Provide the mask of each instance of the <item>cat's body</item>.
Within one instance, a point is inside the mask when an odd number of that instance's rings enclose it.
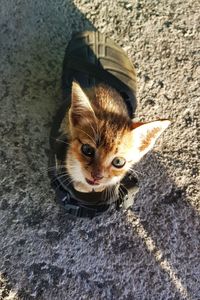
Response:
[[[68,178],[72,183],[75,189],[82,192],[101,191],[114,186],[121,180],[134,164],[140,160],[153,146],[160,135],[168,126],[170,122],[168,120],[156,121],[147,123],[135,122],[132,119],[136,104],[135,91],[136,93],[136,76],[134,68],[124,52],[110,40],[106,38],[98,32],[87,32],[76,35],[71,41],[67,49],[63,69],[63,89],[68,91],[67,85],[69,85],[68,104],[66,111],[59,130],[60,134],[66,136],[68,145],[63,162]],[[86,83],[90,82],[89,89]],[[94,53],[92,49],[97,49]],[[76,81],[72,80],[75,76]],[[90,83],[94,81],[94,85]]]
[[[73,81],[71,97],[71,106],[67,112],[61,126],[62,133],[66,134],[69,145],[65,159],[65,164],[67,172],[71,179],[76,190],[83,192],[100,191],[113,186],[121,180],[130,169],[134,163],[138,162],[144,154],[145,154],[152,148],[155,141],[165,128],[169,125],[169,120],[157,121],[145,124],[141,123],[134,123],[131,119],[125,102],[119,93],[111,87],[102,84],[94,87],[84,92],[78,83]]]

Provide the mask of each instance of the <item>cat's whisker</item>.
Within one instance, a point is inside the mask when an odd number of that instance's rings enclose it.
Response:
[[[107,189],[107,198],[109,203],[113,202],[111,200],[111,190],[109,186]]]
[[[55,192],[60,188],[61,184],[61,183],[60,181],[58,185],[55,189]]]
[[[115,195],[113,196],[118,197],[119,186],[116,186],[114,191],[115,193]]]
[[[64,175],[65,173],[66,177],[70,177],[71,178],[69,174],[65,171],[61,172],[57,174],[59,178],[60,175]]]
[[[46,170],[50,171],[53,170],[58,170],[62,168],[66,168],[66,166],[64,165],[59,165],[57,166],[52,166],[47,168]]]
[[[116,189],[113,189],[112,194],[112,202],[116,200],[117,194],[116,193]]]
[[[46,169],[47,171],[56,170],[66,169],[66,165],[57,165],[59,166],[55,166],[49,167]]]
[[[106,192],[106,199],[108,199],[109,204],[110,202],[110,191],[109,187],[107,187]]]
[[[63,140],[57,138],[51,137],[51,139],[56,141],[61,142],[67,145],[69,145],[71,144]]]
[[[45,174],[49,171],[63,169],[61,168],[65,169],[66,167],[66,165],[59,165],[57,166],[52,166],[48,167],[44,166],[45,167],[41,166],[37,169],[42,173],[46,173]]]
[[[70,178],[70,176],[65,172],[61,173],[59,173],[57,177],[57,178],[61,178],[61,176],[65,175],[67,177],[65,178]]]
[[[64,186],[67,187],[73,182],[72,178],[70,181],[64,180],[64,182],[62,182],[66,185]],[[67,184],[64,183],[68,182],[67,183]]]
[[[53,180],[52,181],[53,184],[56,180],[65,178],[67,181],[68,177],[67,176],[66,178],[67,174],[60,174],[62,175],[58,176]]]
[[[145,175],[144,173],[134,169],[131,167],[130,169],[129,167],[129,172],[130,170],[132,174],[137,176],[138,175],[146,176]]]
[[[67,181],[67,177],[63,182],[65,185],[66,187],[71,183],[73,182],[72,178],[71,181]],[[61,181],[57,187],[56,187],[55,191],[57,191],[57,189],[59,189],[61,185]],[[67,183],[66,185],[65,183],[66,181]]]
[[[109,203],[112,203],[115,196],[115,188],[112,187],[114,186],[109,186],[111,187],[107,187],[105,190],[105,197]]]
[[[46,176],[48,173],[49,172],[53,172],[51,171],[57,170],[57,168],[53,168],[53,167],[50,169],[44,167],[42,170],[40,166],[39,172],[41,172],[39,173]]]
[[[108,187],[106,187],[103,191],[103,195],[105,199],[107,199],[108,191]]]
[[[103,191],[105,191],[105,197],[107,200],[108,196],[108,188],[107,188]]]
[[[109,200],[111,204],[113,202],[114,194],[114,190],[112,186],[109,191],[110,195],[109,196]]]
[[[122,198],[123,198],[124,194],[121,189],[119,189],[118,194],[119,197]]]
[[[104,191],[105,193],[105,200],[106,198],[109,204],[110,202],[110,187],[106,187]]]
[[[122,198],[124,194],[121,188],[119,187],[118,189],[118,193],[121,198],[122,195]],[[121,182],[120,181],[120,186],[123,186],[121,187],[126,188],[125,185]]]
[[[54,173],[57,173],[55,174],[59,176],[61,174],[67,174],[66,170],[59,169],[61,170],[55,169],[57,171]],[[50,169],[50,171],[51,171],[51,170]]]

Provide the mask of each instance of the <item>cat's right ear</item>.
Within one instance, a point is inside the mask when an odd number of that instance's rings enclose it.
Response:
[[[95,115],[92,107],[90,103],[89,99],[83,90],[77,82],[73,81],[72,85],[71,96],[71,106],[69,112],[70,121],[72,124],[73,125],[77,125],[81,122],[86,121],[91,121],[91,118],[95,118]]]
[[[157,140],[164,131],[170,124],[171,122],[168,120],[157,120],[159,121],[155,121],[146,123],[139,122],[135,123],[132,124],[133,134],[133,142],[134,156],[135,162],[139,161],[146,153],[152,149],[155,144]]]

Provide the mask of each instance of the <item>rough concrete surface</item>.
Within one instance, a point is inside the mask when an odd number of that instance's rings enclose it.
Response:
[[[200,25],[199,11],[200,5],[198,0],[140,0],[136,1],[80,0],[73,1],[69,0],[2,0],[0,16],[0,102],[0,132],[1,136],[0,151],[0,199],[0,299],[53,299],[115,299],[159,299],[200,299],[200,233],[199,144],[198,135],[199,125]],[[138,76],[138,117],[142,120],[152,120],[158,118],[171,118],[172,124],[154,149],[136,168],[140,181],[140,190],[135,199],[132,212],[112,211],[92,220],[75,219],[66,214],[54,201],[54,194],[49,185],[47,174],[48,140],[52,117],[62,100],[60,85],[61,70],[64,51],[73,31],[98,28],[112,38],[127,51],[136,68]]]

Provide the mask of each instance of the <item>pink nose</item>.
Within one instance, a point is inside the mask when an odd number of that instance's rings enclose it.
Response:
[[[101,180],[103,177],[103,175],[99,172],[92,171],[91,173],[91,177],[92,176],[94,180]]]

